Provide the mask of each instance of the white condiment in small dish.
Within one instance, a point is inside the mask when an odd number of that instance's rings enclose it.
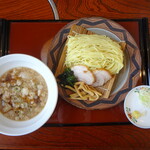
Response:
[[[144,128],[146,129],[150,128],[150,107],[144,104],[143,105],[143,100],[141,100],[140,95],[139,97],[141,90],[148,90],[149,93],[150,91],[150,86],[146,85],[140,85],[142,86],[138,86],[134,88],[130,91],[129,92],[126,96],[124,103],[124,110],[127,117],[130,122],[134,125],[140,128]],[[150,100],[150,96],[148,100],[149,102]]]

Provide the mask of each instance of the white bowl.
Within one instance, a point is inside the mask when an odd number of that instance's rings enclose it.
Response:
[[[138,95],[139,90],[141,90],[141,88],[148,88],[150,91],[150,86],[146,85],[140,85],[142,86],[138,86],[134,88],[130,91],[129,92],[126,96],[124,103],[124,111],[126,115],[126,116],[131,123],[136,126],[140,128],[142,128],[146,129],[150,128],[150,107],[145,106],[142,102],[139,97],[139,93]],[[132,115],[134,111],[138,112],[137,111],[141,114],[141,116],[137,118]],[[149,99],[150,101],[150,98]]]
[[[45,80],[47,84],[48,92],[48,98],[46,103],[44,107],[40,113],[31,119],[26,121],[17,121],[11,120],[7,118],[0,113],[0,133],[3,134],[7,135],[14,136],[24,135],[32,132],[36,130],[42,126],[51,116],[56,106],[57,102],[58,94],[58,90],[56,81],[54,76],[50,69],[41,61],[38,59],[28,55],[22,54],[9,54],[11,55],[7,55],[0,58],[0,76],[7,71],[13,68],[18,67],[27,67],[33,69],[42,75]]]

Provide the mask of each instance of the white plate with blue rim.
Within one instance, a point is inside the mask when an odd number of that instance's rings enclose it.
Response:
[[[68,97],[69,92],[65,89],[61,88],[63,87],[58,86],[59,92],[62,98],[71,104],[77,107],[88,110],[100,109],[104,109],[112,107],[118,104],[122,101],[123,101],[128,91],[136,86],[138,81],[140,77],[141,65],[141,58],[140,51],[135,41],[128,31],[121,26],[117,23],[111,20],[105,18],[97,17],[91,17],[87,18],[81,18],[73,21],[64,26],[55,36],[53,39],[52,43],[48,46],[49,51],[48,56],[48,63],[47,63],[50,68],[54,73],[54,74],[58,71],[58,65],[61,59],[61,64],[63,64],[61,57],[63,53],[63,46],[64,46],[67,39],[68,33],[69,33],[72,26],[75,25],[81,26],[97,34],[102,34],[107,36],[117,41],[125,41],[126,45],[126,48],[124,52],[125,59],[124,60],[124,66],[123,68],[117,76],[115,81],[111,92],[109,98],[101,98],[96,101],[92,102],[79,100],[73,100],[68,98],[69,96]],[[62,67],[60,66],[59,66],[60,69]]]

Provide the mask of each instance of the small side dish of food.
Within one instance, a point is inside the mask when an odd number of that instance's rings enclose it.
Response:
[[[3,74],[0,78],[0,112],[5,116],[10,119],[18,121],[22,121],[31,119],[35,116],[42,110],[46,103],[48,95],[48,91],[46,83],[42,76],[34,70],[26,67],[17,67],[12,69],[11,69]]]
[[[124,110],[127,117],[131,123],[138,127],[143,128],[150,128],[150,119],[149,121],[150,115],[150,106],[149,108],[150,100],[149,96],[150,94],[150,86],[146,85],[142,85],[134,88],[130,91],[129,92],[126,97],[124,103]]]

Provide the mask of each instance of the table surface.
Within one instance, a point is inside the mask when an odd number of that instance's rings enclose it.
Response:
[[[44,126],[38,130],[28,135],[23,136],[19,137],[13,137],[2,135],[0,135],[0,149],[51,149],[59,149],[57,148],[66,149],[129,149],[150,149],[150,130],[140,129],[128,123],[126,124],[116,124],[114,125],[104,124],[100,126],[95,125],[89,126],[65,126],[61,127],[51,126]],[[140,1],[129,0],[123,1],[125,0],[100,0],[79,0],[73,1],[63,0],[54,0],[55,4],[56,4],[59,17],[62,20],[71,19],[71,20],[80,18],[85,17],[98,16],[107,18],[112,19],[123,19],[139,18],[146,17],[150,19],[150,1],[146,0],[138,0]],[[3,1],[5,0],[0,0],[0,18],[11,20],[52,20],[57,19],[53,12],[52,8],[47,0],[23,0],[11,0]]]

